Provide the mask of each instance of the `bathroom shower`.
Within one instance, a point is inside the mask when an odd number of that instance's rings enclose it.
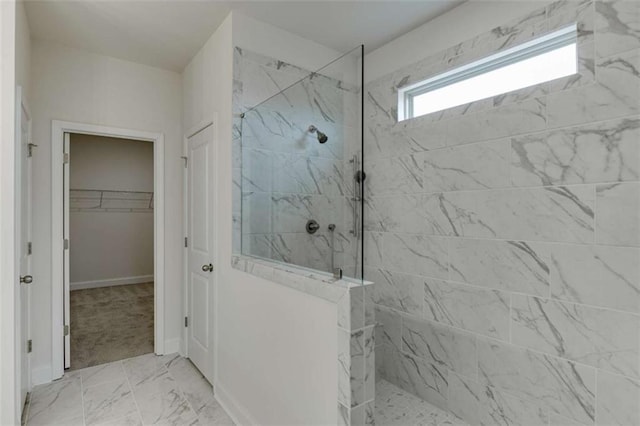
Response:
[[[245,99],[253,100],[264,95],[269,88],[261,88],[262,81],[252,70],[256,69],[255,57],[245,51],[236,51],[238,91],[235,98],[238,102],[239,119],[236,123],[239,142],[235,156],[238,160],[236,180],[240,185],[238,196],[241,208],[234,207],[240,235],[234,240],[239,253],[329,273],[339,280],[343,273],[347,278],[358,280],[362,278],[362,111],[362,87],[360,83],[361,46],[319,70],[310,71],[303,79],[277,68],[268,71],[280,81],[292,83],[254,106],[242,105]],[[277,59],[261,58],[260,64],[278,64]],[[353,70],[354,74],[345,74],[345,70]]]
[[[314,133],[317,135],[318,143],[323,144],[327,142],[328,138],[326,134],[317,129],[317,127],[313,125],[310,125],[308,129],[309,133]]]

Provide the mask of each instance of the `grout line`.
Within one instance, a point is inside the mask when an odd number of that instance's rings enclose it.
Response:
[[[129,375],[124,367],[124,360],[120,360],[119,362],[123,371],[124,371],[126,381],[130,391],[135,404],[138,416],[141,423],[144,423],[143,420],[140,408],[132,386],[130,382]]]
[[[596,245],[598,241],[597,234],[598,234],[597,217],[597,208],[598,202],[597,204],[598,196],[598,187],[594,185],[593,192],[594,197],[593,208],[593,244]]]
[[[513,339],[512,338],[513,310],[513,294],[509,294],[509,302],[508,323],[508,343],[512,343]]]
[[[636,179],[637,180],[613,181],[581,182],[569,183],[557,183],[550,185],[513,186],[504,186],[488,188],[472,188],[456,190],[423,191],[407,192],[383,192],[376,194],[369,195],[369,200],[374,200],[393,198],[406,197],[423,195],[447,195],[454,194],[456,195],[469,193],[474,194],[485,192],[516,192],[520,193],[525,191],[544,190],[561,187],[566,188],[607,185],[626,183],[637,183],[640,181]],[[315,194],[285,194],[288,195],[297,195],[306,196]],[[264,194],[271,194],[266,192]]]
[[[550,127],[548,122],[548,116],[545,121],[545,127],[541,129],[518,132],[491,138],[472,141],[465,143],[451,145],[447,144],[433,148],[420,151],[410,151],[400,155],[411,155],[424,152],[430,152],[446,148],[467,146],[510,138],[517,138],[580,127],[628,118],[637,117],[638,113],[627,113],[618,116],[602,119],[569,124],[561,126],[556,126]],[[551,96],[555,96],[559,93],[579,89],[586,89],[590,87],[596,86],[600,83],[597,78],[597,66],[594,72],[594,79],[586,84],[577,86],[573,86],[561,91],[555,91],[542,95],[529,97],[519,101],[499,106],[494,108],[476,111],[470,114],[465,114],[447,119],[433,121],[421,124],[417,124],[411,129],[420,128],[427,130],[430,128],[444,126],[442,123],[449,120],[453,121],[499,108],[502,108],[510,106],[514,107],[520,104],[542,98],[548,99]],[[388,155],[374,156],[369,161],[387,160],[399,156]],[[545,105],[546,114],[548,115],[548,107]],[[445,129],[445,135],[450,133]],[[366,144],[370,146],[373,141]],[[600,58],[601,61],[608,58]],[[619,56],[617,54],[611,56]]]
[[[195,415],[196,419],[200,420],[200,416],[198,412],[193,406],[189,400],[185,395],[184,391],[179,383],[174,377],[170,371],[168,367],[166,369],[169,375],[174,381],[176,385],[177,390],[179,391],[182,397],[187,404],[191,409]]]
[[[420,320],[454,330],[466,335],[475,336],[476,340],[476,350],[479,346],[479,342],[483,340],[487,340],[496,342],[500,344],[510,346],[517,349],[527,351],[557,360],[565,362],[569,362],[573,364],[578,365],[591,369],[596,370],[600,369],[608,374],[612,374],[617,376],[624,377],[638,383],[638,379],[631,376],[625,376],[624,374],[614,373],[596,366],[583,363],[572,359],[566,358],[539,350],[513,343],[493,337],[481,334],[452,325],[425,318],[418,317],[414,315],[399,311],[393,308],[389,308],[381,305],[386,310],[391,310],[400,317],[400,321],[403,322],[405,316],[407,317]],[[408,354],[420,359],[425,359],[407,352]],[[401,347],[400,352],[405,352]],[[401,330],[401,337],[402,335],[402,328]]]
[[[391,230],[383,229],[385,230],[376,229],[374,230],[364,230],[369,233],[386,234],[413,235],[422,235],[426,237],[432,237],[462,240],[468,240],[492,242],[509,242],[514,241],[550,245],[569,245],[585,247],[596,247],[619,248],[640,250],[640,246],[620,245],[601,243],[566,241],[558,241],[538,240],[527,238],[494,238],[475,236],[471,235],[467,236],[463,235],[447,235],[433,234],[422,232],[411,232]],[[628,183],[637,184],[640,182],[617,182],[616,184],[624,184]],[[269,234],[256,234],[259,235],[271,235]]]
[[[471,188],[455,190],[414,191],[410,192],[398,192],[386,191],[369,194],[369,199],[379,199],[415,195],[449,194],[472,193],[495,191],[520,191],[545,189],[559,187],[567,187],[616,184],[621,183],[637,183],[639,179],[633,179],[629,180],[606,180],[590,182],[569,182],[565,183],[559,182],[548,185],[516,185],[476,188]],[[493,142],[515,139],[516,137],[504,137]],[[284,195],[318,195],[316,194],[292,193],[287,193]],[[637,113],[635,116],[625,118],[637,118]],[[415,153],[411,155],[416,155],[421,153]],[[389,157],[393,159],[400,157]],[[425,152],[433,152],[434,150]],[[263,192],[266,194],[271,192]],[[464,147],[465,145],[459,145]]]
[[[194,413],[199,421],[200,420],[200,416],[199,412],[195,409],[187,397],[178,381],[174,377],[167,366],[165,364],[165,367],[170,377],[175,381],[176,385],[182,396]],[[175,359],[183,359],[187,362],[191,364],[191,361],[187,358],[183,357],[179,354]],[[200,373],[194,365],[193,367],[201,378],[202,380],[206,381],[206,378]],[[211,396],[213,401],[215,401],[215,397],[213,387],[212,385],[212,389]],[[210,405],[208,401],[205,406]],[[226,410],[223,410],[227,416]]]
[[[469,287],[488,292],[497,292],[512,295],[518,295],[528,297],[532,297],[562,303],[586,307],[587,308],[603,310],[636,316],[640,316],[640,312],[627,311],[608,307],[589,304],[553,297],[548,297],[544,295],[539,295],[506,289],[485,286],[480,284],[471,283],[449,279],[440,278],[423,275],[407,273],[396,270],[390,270],[385,268],[365,267],[368,268],[388,272],[395,274],[400,274],[421,279],[425,279],[439,281],[465,287]],[[415,315],[374,301],[375,305],[385,306],[385,308],[395,310],[401,313],[415,316]]]
[[[81,398],[82,404],[82,409],[83,415],[82,413],[83,419],[83,425],[87,426],[86,425],[86,410],[84,398],[84,388],[82,376],[81,374],[79,375],[80,383]]]
[[[594,393],[594,422],[595,420],[597,425],[598,421],[597,423],[598,408],[598,379],[599,373],[597,368],[595,372]]]
[[[479,343],[478,345],[479,336],[475,334],[474,338],[475,360],[475,377],[472,379],[479,383],[480,379],[480,373],[479,352]]]

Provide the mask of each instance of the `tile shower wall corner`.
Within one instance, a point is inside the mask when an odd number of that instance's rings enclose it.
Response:
[[[370,291],[373,284],[351,287],[337,304],[338,322],[338,391],[339,419],[343,418],[346,423],[355,426],[372,425],[374,421],[373,412],[375,405],[375,355],[375,325],[373,321],[373,300],[367,297],[366,293]]]
[[[564,0],[549,3],[531,14],[382,77],[365,86],[365,170],[369,175],[365,204],[365,278],[377,282],[373,298],[376,305],[376,365],[378,376],[460,417],[471,424],[640,425],[640,158],[640,2],[620,0]],[[574,22],[578,23],[578,75],[397,123],[397,89]]]

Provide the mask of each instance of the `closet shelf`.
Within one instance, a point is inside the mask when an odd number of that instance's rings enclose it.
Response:
[[[70,189],[69,200],[69,207],[71,212],[149,212],[153,211],[154,197],[154,192],[132,191],[102,190],[87,189]]]

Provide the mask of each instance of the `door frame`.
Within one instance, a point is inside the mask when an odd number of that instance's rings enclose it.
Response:
[[[214,120],[210,119],[205,119],[200,122],[188,130],[183,138],[183,158],[185,162],[183,172],[183,234],[186,239],[189,235],[189,200],[188,193],[189,189],[188,148],[189,138],[204,130],[208,127],[214,125]],[[189,248],[185,245],[183,248],[183,262],[184,266],[183,277],[183,311],[185,317],[190,317],[189,298]],[[182,356],[189,357],[188,327],[183,327],[182,338],[183,345],[182,352]],[[212,243],[212,252],[213,260],[216,260],[215,251],[215,240]],[[209,343],[213,349],[216,346],[213,340]],[[217,274],[217,267],[212,273]],[[213,378],[213,367],[210,371]],[[215,230],[213,227],[211,231],[215,234]],[[215,149],[215,142],[211,148]],[[213,128],[214,134],[215,141],[215,128]],[[215,194],[215,186],[212,188]],[[214,283],[217,278],[214,276]]]
[[[63,234],[64,208],[63,202],[64,194],[63,180],[64,174],[63,154],[65,133],[82,134],[146,141],[154,143],[154,306],[154,353],[164,355],[165,345],[164,337],[165,319],[164,296],[165,290],[164,251],[165,241],[164,212],[165,208],[164,185],[165,176],[164,159],[164,134],[99,125],[56,120],[52,120],[52,161],[51,165],[52,223],[52,237],[51,241],[52,263],[52,319],[51,324],[52,346],[52,379],[62,378],[64,371],[64,272],[63,265],[64,259]]]
[[[24,89],[20,86],[16,86],[15,132],[16,140],[16,154],[15,172],[16,178],[15,233],[21,237],[15,240],[22,242],[22,222],[26,219],[28,228],[28,238],[32,237],[32,213],[31,209],[26,217],[22,211],[22,198],[26,196],[32,198],[33,188],[32,175],[29,180],[29,186],[26,194],[22,193],[22,125],[22,112],[24,111],[27,118],[28,128],[27,143],[32,143],[32,114],[24,95]],[[21,398],[22,384],[22,370],[27,368],[27,392],[31,391],[32,386],[31,365],[31,356],[27,353],[27,365],[22,365],[22,347],[24,340],[22,333],[22,319],[21,288],[23,284],[19,284],[17,293],[16,314],[17,323],[16,332],[16,370],[19,374],[18,387],[18,394]],[[26,296],[29,309],[29,317],[27,321],[27,340],[31,335],[31,286],[27,284]],[[16,269],[19,277],[21,273],[22,244],[15,253],[16,261]],[[32,174],[32,161],[28,159],[28,173]],[[32,202],[29,206],[32,210]]]

